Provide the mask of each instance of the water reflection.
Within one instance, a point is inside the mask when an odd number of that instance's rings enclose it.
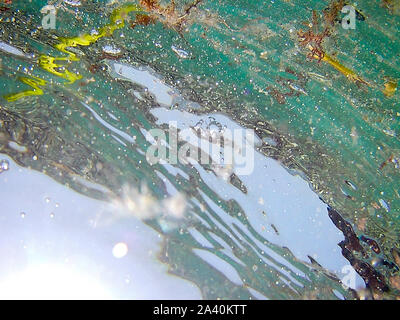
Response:
[[[237,175],[234,168],[224,177],[214,168],[193,161],[189,165],[160,163],[147,168],[145,153],[150,144],[145,133],[153,127],[163,128],[165,123],[174,119],[178,130],[206,124],[205,131],[212,122],[215,128],[239,129],[239,125],[221,114],[196,115],[183,111],[196,104],[179,97],[179,92],[163,85],[157,88],[149,86],[147,79],[153,83],[162,83],[155,75],[137,76],[135,67],[110,64],[120,69],[120,76],[135,83],[137,89],[153,95],[155,105],[144,118],[151,122],[137,123],[141,117],[137,108],[133,126],[122,126],[129,113],[114,108],[106,109],[106,104],[80,101],[68,107],[70,117],[89,111],[80,121],[88,119],[78,135],[74,135],[75,145],[65,143],[64,130],[58,132],[49,141],[63,141],[62,149],[72,148],[67,157],[56,161],[49,159],[49,151],[59,150],[59,144],[51,144],[46,140],[24,150],[12,148],[4,150],[26,165],[31,163],[64,184],[69,181],[74,189],[106,202],[92,200],[58,186],[56,195],[48,194],[55,182],[36,172],[12,170],[2,177],[7,180],[5,200],[15,195],[20,183],[40,194],[29,193],[26,204],[18,202],[19,208],[10,208],[8,212],[27,212],[22,222],[29,225],[29,231],[22,240],[28,248],[37,247],[30,256],[25,248],[19,248],[24,259],[48,263],[65,263],[75,257],[78,270],[87,270],[87,264],[107,284],[114,283],[109,279],[117,277],[121,286],[111,286],[112,297],[163,297],[163,282],[174,282],[174,286],[181,286],[182,290],[174,290],[178,298],[198,297],[200,291],[203,298],[348,298],[354,295],[341,285],[342,269],[349,264],[341,254],[338,244],[344,237],[327,216],[327,207],[312,191],[302,178],[292,175],[277,162],[255,151],[255,169],[251,175]],[[14,121],[6,110],[3,118],[9,131],[3,132],[25,147],[40,131],[35,131],[28,119],[16,117]],[[120,243],[126,244],[128,252],[117,267],[112,251]],[[99,144],[85,154],[97,154],[95,161],[82,158],[80,147]],[[41,208],[44,199],[56,199],[61,204],[59,208]],[[14,235],[13,248],[20,242],[20,226],[7,227]],[[152,281],[154,287],[138,290],[158,273],[166,280]],[[138,286],[133,289],[127,289],[122,279],[127,277]],[[178,207],[187,200],[185,215],[177,214]],[[168,272],[180,278],[171,278],[162,264],[156,264],[156,258],[168,265]],[[172,216],[167,214],[167,199],[180,199],[169,205]],[[160,106],[173,101],[175,107],[172,111]],[[16,131],[18,125],[25,124],[23,137]],[[134,158],[139,158],[136,170],[131,170]],[[352,286],[359,288],[364,284],[359,279]],[[138,250],[143,254],[139,256],[129,254]],[[157,230],[153,232],[141,219]],[[17,205],[15,201],[7,201],[9,206]],[[90,144],[83,142],[87,136]],[[137,103],[148,100],[136,99]],[[52,212],[55,218],[48,218]],[[262,146],[259,139],[256,144]]]
[[[280,134],[256,112],[257,101],[263,101],[262,108],[269,111],[261,87],[235,83],[241,78],[214,79],[211,74],[228,66],[219,55],[223,53],[245,68],[248,74],[264,86],[271,85],[269,75],[279,75],[280,83],[289,84],[292,97],[311,97],[314,93],[306,85],[307,70],[296,72],[286,67],[286,75],[298,80],[284,80],[275,60],[268,65],[257,59],[252,49],[264,49],[266,39],[278,35],[258,20],[244,26],[240,37],[255,36],[260,42],[249,43],[255,48],[244,50],[217,16],[199,15],[199,21],[219,31],[226,42],[217,41],[212,32],[204,38],[216,49],[211,55],[200,50],[192,55],[185,38],[155,28],[154,48],[148,49],[147,38],[141,32],[137,43],[127,39],[125,32],[136,32],[138,25],[123,29],[128,14],[139,9],[135,4],[112,9],[107,3],[107,23],[100,14],[91,19],[92,24],[104,26],[80,36],[62,26],[70,38],[62,38],[53,33],[37,29],[37,16],[28,14],[31,3],[12,17],[2,18],[2,39],[0,49],[3,53],[1,70],[0,149],[3,159],[0,179],[5,191],[1,195],[5,209],[2,213],[3,260],[0,264],[4,275],[3,283],[7,286],[20,276],[25,279],[54,270],[49,277],[86,278],[102,297],[141,298],[218,298],[251,299],[318,298],[333,299],[354,297],[354,291],[343,286],[343,270],[352,272],[353,266],[365,281],[355,274],[351,286],[358,289],[366,282],[375,289],[385,291],[387,287],[379,272],[395,270],[396,265],[381,255],[373,239],[357,237],[352,226],[335,211],[324,204],[299,175],[312,181],[314,189],[322,193],[331,180],[321,181],[322,189],[317,189],[322,176],[332,178],[337,163],[314,140],[314,124],[308,123],[307,103],[296,109],[291,105],[281,113],[281,102],[287,102],[275,92],[280,105],[268,115],[282,120],[277,127],[286,132],[285,126],[297,124],[307,139],[288,138],[289,134]],[[168,123],[172,119],[180,131],[190,128],[201,134],[226,128],[232,130],[244,123],[254,128],[258,136],[255,153],[255,169],[251,175],[240,175],[237,166],[219,167],[192,161],[188,164],[149,163],[145,154],[152,143],[147,134],[154,128],[163,130],[168,137]],[[332,183],[324,199],[338,191],[352,201],[372,188],[363,186],[360,179],[345,177],[342,186]],[[182,71],[198,54],[204,56],[195,63],[207,66],[209,76]],[[380,194],[374,209],[389,212],[394,204],[387,202]],[[315,71],[312,75],[330,87],[334,84]],[[78,24],[68,10],[61,10],[74,27]],[[357,142],[358,130],[352,128],[350,141]],[[328,200],[343,209],[342,198]],[[93,5],[87,6],[89,13],[97,12]],[[363,231],[366,223],[355,219]],[[188,142],[181,136],[178,146]],[[320,117],[318,121],[330,118],[328,114]],[[264,61],[268,52],[259,54]],[[234,92],[240,92],[241,104]],[[294,169],[289,173],[282,165]],[[316,94],[319,100],[326,97]],[[173,59],[166,59],[171,52]]]

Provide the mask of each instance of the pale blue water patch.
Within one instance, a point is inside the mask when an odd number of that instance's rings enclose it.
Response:
[[[173,100],[171,96],[173,92],[172,88],[168,87],[162,80],[155,76],[155,72],[148,67],[141,66],[136,68],[130,65],[115,62],[111,61],[107,61],[110,69],[110,73],[114,78],[118,78],[130,81],[142,85],[148,89],[156,98],[158,103],[165,105],[171,105]]]
[[[82,101],[82,105],[83,105],[90,111],[97,121],[98,121],[108,129],[120,136],[120,138],[125,139],[128,143],[133,144],[135,143],[135,138],[131,136],[125,132],[116,128],[106,121],[99,115],[87,104],[83,102]],[[114,120],[118,121],[118,119],[114,117]],[[122,142],[120,143],[124,144],[126,143]]]
[[[2,189],[0,200],[3,204],[0,218],[2,229],[0,236],[0,256],[9,258],[0,260],[0,297],[13,298],[122,299],[201,299],[200,290],[189,281],[168,274],[167,267],[159,262],[158,255],[162,241],[161,235],[141,221],[133,217],[129,221],[115,219],[112,223],[105,225],[96,223],[101,215],[112,215],[106,202],[95,200],[82,195],[58,183],[44,174],[20,167],[8,156],[1,154],[1,159],[9,160],[9,169],[0,175],[0,182]],[[113,254],[113,249],[117,243],[124,243],[128,249],[127,255],[117,259]],[[52,266],[55,270],[46,276],[46,266]],[[32,280],[22,284],[18,279],[28,279]],[[40,287],[31,288],[32,283],[40,283]],[[31,276],[40,277],[37,281]],[[70,286],[65,280],[71,281]]]
[[[0,50],[6,53],[14,55],[21,57],[28,58],[32,58],[32,56],[25,53],[21,50],[3,41],[0,41]]]
[[[338,243],[344,240],[342,232],[336,228],[328,216],[327,207],[310,188],[307,182],[300,177],[292,175],[275,160],[266,158],[255,150],[255,169],[251,175],[238,175],[247,189],[246,195],[228,182],[203,169],[201,165],[195,164],[196,169],[207,185],[218,193],[219,197],[226,200],[235,199],[247,214],[247,219],[252,227],[270,241],[280,246],[290,248],[291,252],[300,260],[308,261],[308,255],[339,277],[343,277],[342,268],[349,263],[342,255]],[[179,110],[168,110],[164,108],[151,109],[152,114],[157,117],[157,123],[167,123],[174,121],[179,129],[189,128],[202,121],[206,121],[211,117],[223,127],[233,130],[241,127],[225,116],[216,114],[198,116]],[[207,201],[213,208],[228,225],[237,224],[237,220],[229,216],[211,201]],[[356,288],[364,286],[362,279],[357,275]],[[242,226],[244,232],[248,233],[245,226]],[[278,235],[272,226],[277,229]],[[203,194],[204,199],[208,198]],[[223,229],[222,225],[218,226]]]
[[[193,249],[192,251],[198,256],[214,267],[215,269],[224,274],[227,278],[228,279],[235,284],[239,285],[243,285],[243,281],[242,280],[236,269],[226,261],[222,259],[216,255],[206,250],[202,249]]]

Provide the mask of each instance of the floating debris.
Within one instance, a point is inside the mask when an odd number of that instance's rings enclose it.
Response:
[[[351,181],[347,180],[345,180],[345,183],[349,186],[354,190],[357,190],[357,188]]]
[[[110,208],[116,218],[130,217],[132,216],[142,220],[157,218],[163,216],[164,218],[181,219],[183,218],[186,210],[186,199],[183,194],[179,193],[160,201],[151,194],[147,187],[144,184],[140,190],[125,184],[122,191],[122,195],[113,199],[110,204]]]
[[[175,196],[168,198],[163,201],[163,206],[165,210],[163,213],[165,215],[179,219],[183,219],[186,208],[186,199],[183,194],[179,193],[178,192]]]

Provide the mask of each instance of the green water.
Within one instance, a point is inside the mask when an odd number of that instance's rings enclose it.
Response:
[[[155,120],[149,110],[158,103],[141,88],[111,76],[107,66],[114,60],[136,66],[149,66],[170,86],[179,90],[185,99],[197,102],[200,107],[189,111],[196,114],[223,113],[244,127],[255,129],[259,137],[277,140],[277,145],[263,144],[259,149],[264,155],[280,161],[290,172],[302,175],[318,195],[352,225],[358,238],[364,235],[378,242],[383,252],[376,254],[367,244],[365,257],[354,251],[353,256],[373,266],[377,257],[387,263],[374,266],[391,290],[378,290],[378,296],[393,298],[400,292],[391,281],[399,274],[395,250],[400,250],[399,123],[399,93],[384,94],[385,83],[400,79],[399,59],[400,49],[398,3],[393,1],[391,9],[378,0],[358,1],[356,9],[366,17],[356,21],[356,30],[346,29],[336,22],[331,36],[322,43],[327,55],[352,71],[367,83],[354,82],[328,62],[307,59],[308,49],[299,46],[298,29],[306,30],[314,9],[321,14],[330,1],[243,1],[202,1],[191,11],[184,29],[166,22],[162,16],[154,23],[132,27],[138,9],[126,13],[124,25],[112,18],[118,8],[127,8],[128,1],[84,1],[78,6],[54,0],[57,9],[56,30],[41,28],[41,9],[47,1],[15,1],[0,15],[1,39],[24,53],[25,57],[2,53],[0,77],[1,152],[8,154],[18,163],[42,172],[88,196],[103,199],[120,194],[123,183],[138,185],[144,180],[156,197],[162,199],[167,192],[157,172],[161,173],[179,190],[206,206],[207,215],[193,202],[193,216],[188,224],[196,226],[205,237],[214,232],[221,236],[243,264],[238,264],[216,249],[209,251],[231,264],[250,287],[272,299],[309,297],[318,289],[318,298],[335,298],[333,288],[347,298],[353,297],[352,293],[342,288],[338,281],[298,260],[286,249],[267,241],[248,225],[247,231],[306,275],[308,280],[288,270],[302,285],[285,286],[278,276],[286,277],[283,272],[261,265],[258,274],[252,271],[262,250],[246,234],[234,229],[221,230],[206,216],[215,214],[198,193],[200,189],[231,217],[243,211],[235,200],[223,200],[203,181],[195,169],[181,164],[176,165],[194,179],[172,176],[162,165],[150,166],[143,153],[149,146],[141,130],[155,128]],[[182,228],[169,232],[163,249],[171,272],[198,284],[205,298],[250,298],[251,294],[245,287],[231,283],[190,252],[199,244]],[[135,146],[121,147],[82,105],[83,100],[108,123],[135,138]],[[87,44],[67,45],[64,53],[55,47],[65,39],[77,37],[89,33],[93,36]],[[59,60],[52,73],[40,60],[42,56],[69,59]],[[77,176],[111,189],[109,194],[83,185]],[[11,140],[27,148],[26,152],[18,152],[5,143]],[[116,27],[103,37],[93,37],[106,25]],[[199,224],[196,215],[210,221],[211,230]],[[146,99],[134,99],[130,90],[141,91]],[[32,89],[23,78],[34,80],[35,94],[25,94]],[[177,10],[183,12],[188,1],[177,1]],[[104,46],[119,48],[117,53],[105,53]],[[158,220],[147,222],[158,230],[163,231]],[[71,82],[65,70],[79,78]],[[237,219],[246,225],[245,213]],[[231,237],[240,239],[241,247]],[[117,121],[106,112],[112,112]]]

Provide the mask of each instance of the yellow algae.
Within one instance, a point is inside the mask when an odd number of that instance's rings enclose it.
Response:
[[[59,62],[69,63],[80,60],[75,53],[67,50],[68,47],[75,47],[79,45],[84,46],[88,46],[94,43],[103,37],[111,36],[115,30],[124,27],[125,23],[124,23],[129,13],[143,11],[137,4],[128,4],[114,10],[110,18],[110,23],[102,27],[97,33],[85,34],[76,37],[68,38],[59,38],[59,43],[55,45],[55,48],[62,52],[66,53],[69,57],[55,57],[47,55],[41,55],[38,60],[38,63],[41,68],[54,75],[67,80],[71,84],[82,77],[81,75],[71,72],[66,68],[64,64],[60,64]],[[9,101],[14,101],[26,96],[33,95],[42,95],[44,91],[37,86],[46,84],[44,80],[35,77],[36,81],[28,78],[23,77],[19,79],[34,88],[36,90],[30,90],[15,94],[9,95],[5,98]]]
[[[397,89],[398,84],[397,81],[393,80],[394,79],[390,79],[385,82],[383,92],[386,97],[392,97],[395,93]]]
[[[68,47],[75,47],[79,45],[84,46],[88,46],[94,43],[103,37],[111,36],[115,30],[124,27],[125,23],[124,22],[130,12],[137,12],[143,10],[137,5],[133,4],[129,4],[114,10],[110,18],[110,23],[101,28],[98,33],[86,34],[80,36],[69,38],[59,38],[60,43],[56,44],[55,48],[62,52],[68,54],[68,57],[56,58],[49,56],[42,55],[39,59],[39,63],[42,68],[55,75],[65,79],[72,83],[81,78],[81,76],[70,72],[66,69],[63,73],[55,69],[63,66],[55,63],[55,61],[78,61],[80,60],[75,53],[67,50]]]
[[[65,58],[56,58],[49,56],[42,55],[41,57],[40,55],[38,62],[41,67],[45,70],[57,76],[67,80],[68,80],[70,84],[81,78],[83,77],[79,75],[74,73],[73,73],[66,69],[65,68],[62,64],[58,64],[54,62],[57,61],[66,61],[69,59]]]
[[[125,20],[128,14],[132,12],[138,12],[143,10],[137,5],[133,4],[129,4],[114,10],[110,18],[110,23],[101,28],[98,33],[86,34],[79,36],[71,38],[60,38],[60,43],[54,46],[59,50],[69,55],[69,60],[74,61],[79,61],[79,58],[77,58],[75,53],[66,50],[67,47],[76,47],[77,45],[88,46],[94,43],[103,37],[111,36],[116,29],[123,28],[125,24]]]
[[[20,81],[28,85],[34,89],[32,90],[27,90],[16,94],[12,94],[4,96],[5,99],[10,102],[15,101],[23,97],[27,96],[38,95],[43,95],[43,90],[38,86],[42,86],[46,84],[46,81],[40,78],[32,76],[32,78],[22,77],[19,78]]]
[[[391,14],[398,15],[400,15],[400,1],[396,0],[383,0],[383,5],[389,10]]]
[[[367,85],[369,86],[371,85],[359,76],[352,70],[343,65],[338,61],[334,59],[325,53],[324,54],[321,60],[326,62],[328,63],[337,70],[347,77],[350,81],[362,83]],[[321,58],[314,54],[314,58],[319,59]]]

